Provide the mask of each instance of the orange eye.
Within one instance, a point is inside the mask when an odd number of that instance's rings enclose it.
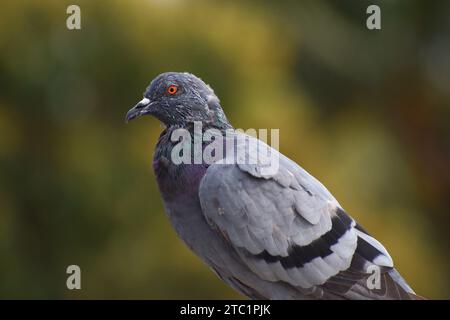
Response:
[[[166,89],[168,90],[166,90],[168,94],[173,95],[176,93],[177,93],[178,89],[179,88],[175,85],[171,85]]]

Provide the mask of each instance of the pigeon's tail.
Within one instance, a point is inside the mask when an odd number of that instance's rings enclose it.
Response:
[[[366,279],[360,281],[351,288],[345,295],[345,299],[362,299],[385,300],[424,300],[425,298],[420,296],[415,293],[401,276],[396,269],[391,269],[391,270],[380,275],[380,285],[376,288],[368,290],[367,286]]]
[[[398,272],[396,269],[392,269],[385,275],[386,291],[388,298],[393,297],[390,299],[418,300],[425,300],[425,298],[417,295]]]

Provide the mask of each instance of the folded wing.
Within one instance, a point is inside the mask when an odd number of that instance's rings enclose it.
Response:
[[[272,173],[264,173],[263,166],[258,160],[251,163],[243,163],[226,158],[210,166],[200,185],[199,195],[203,213],[210,224],[236,251],[244,264],[262,279],[269,281],[281,281],[298,288],[303,292],[309,292],[319,298],[345,298],[355,287],[361,297],[368,297],[373,294],[386,296],[386,290],[373,293],[362,285],[371,274],[370,266],[377,266],[382,274],[387,274],[392,270],[393,262],[384,247],[372,237],[363,231],[345,211],[323,185],[299,166],[277,152],[278,169]],[[244,155],[247,160],[255,157],[254,151],[264,159],[268,151],[273,155],[276,151],[260,141],[255,139],[258,146],[250,155],[245,142],[255,138],[247,137],[235,142],[235,151]],[[234,153],[233,158],[239,159]]]

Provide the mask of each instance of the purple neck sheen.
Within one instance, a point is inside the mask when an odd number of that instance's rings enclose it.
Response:
[[[176,165],[167,163],[167,160],[155,159],[153,165],[154,170],[161,193],[166,200],[172,199],[181,195],[189,197],[197,196],[200,183],[207,170],[207,166],[202,164],[184,164]]]

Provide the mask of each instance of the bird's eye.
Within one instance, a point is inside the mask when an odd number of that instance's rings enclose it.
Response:
[[[176,92],[177,94],[178,88],[176,85],[171,85],[166,89],[168,90],[166,90],[169,95],[174,95]]]

